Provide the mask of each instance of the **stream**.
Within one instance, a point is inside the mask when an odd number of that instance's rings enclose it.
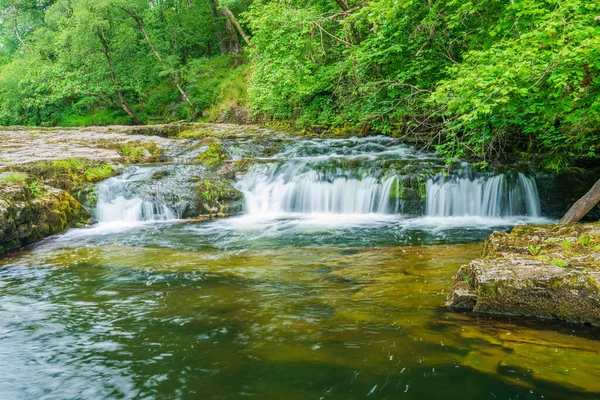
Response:
[[[493,230],[508,230],[518,224],[550,223],[542,211],[535,177],[520,169],[478,173],[465,163],[448,172],[436,154],[422,153],[391,138],[280,140],[274,149],[259,140],[224,141],[232,160],[254,159],[253,165],[237,175],[234,185],[245,197],[238,213],[229,218],[200,222],[181,220],[193,196],[189,183],[207,174],[206,167],[187,163],[204,148],[197,142],[173,151],[166,165],[136,166],[98,185],[97,224],[72,230],[0,258],[0,399],[221,399],[597,399],[600,395],[600,331],[595,328],[539,320],[456,313],[441,307],[459,267],[480,255],[483,241]]]

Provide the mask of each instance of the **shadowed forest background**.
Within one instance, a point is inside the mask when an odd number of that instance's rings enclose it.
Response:
[[[537,153],[544,168],[557,169],[598,156],[600,95],[600,3],[592,1],[566,0],[527,1],[465,0],[157,0],[0,0],[0,124],[9,125],[74,126],[151,123],[191,120],[233,121],[276,123],[302,130],[375,132],[412,139],[432,146],[449,160],[468,156],[483,164],[498,159],[514,158],[527,159]]]

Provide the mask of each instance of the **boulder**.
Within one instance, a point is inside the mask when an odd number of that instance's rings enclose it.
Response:
[[[600,224],[586,224],[582,225],[560,226],[555,225],[518,227],[511,233],[493,233],[485,243],[482,257],[462,267],[457,274],[453,288],[445,303],[450,308],[493,314],[534,316],[571,322],[600,325]]]

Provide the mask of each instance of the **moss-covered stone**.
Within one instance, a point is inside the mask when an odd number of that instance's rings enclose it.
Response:
[[[148,142],[144,143],[135,141],[130,142],[115,144],[115,148],[119,154],[123,157],[124,161],[129,164],[157,162],[161,160],[164,151],[153,142]]]
[[[224,165],[225,161],[229,158],[227,153],[223,147],[220,141],[215,140],[211,140],[206,150],[201,153],[197,156],[197,161],[207,167],[214,168]]]
[[[226,214],[232,214],[241,211],[243,197],[242,193],[233,187],[230,180],[221,176],[214,178],[207,178],[198,182],[195,189],[195,203],[193,207],[189,207],[184,214],[184,217],[189,216]]]
[[[565,226],[559,225],[517,227],[510,233],[494,233],[486,241],[481,259],[475,260],[459,270],[451,293],[445,303],[454,308],[494,314],[523,315],[551,318],[572,322],[600,325],[600,224],[586,224]]]
[[[391,200],[397,200],[401,201],[401,212],[405,214],[414,215],[423,215],[425,211],[426,197],[426,183],[427,177],[422,175],[413,175],[409,176],[401,176],[396,178],[393,183],[390,192],[390,196]]]
[[[63,190],[43,185],[40,186],[40,193],[35,194],[27,183],[0,184],[0,253],[18,248],[44,237],[63,231],[69,227],[79,226],[86,223],[90,217],[89,212],[67,192]]]

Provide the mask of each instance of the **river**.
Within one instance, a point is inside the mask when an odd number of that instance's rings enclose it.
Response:
[[[455,313],[441,306],[459,267],[480,255],[483,240],[490,232],[520,224],[550,222],[542,214],[534,178],[524,172],[476,173],[466,164],[448,172],[434,154],[421,153],[393,139],[379,137],[363,139],[316,139],[283,141],[275,151],[256,151],[259,147],[226,143],[233,158],[254,157],[260,161],[239,177],[234,186],[244,194],[242,211],[230,218],[200,222],[182,221],[190,178],[204,172],[203,167],[188,164],[178,155],[170,165],[134,167],[98,186],[97,225],[76,229],[0,258],[0,399],[244,399],[591,399],[600,397],[600,332],[595,328],[528,319]],[[160,182],[151,178],[166,168],[171,178]]]

